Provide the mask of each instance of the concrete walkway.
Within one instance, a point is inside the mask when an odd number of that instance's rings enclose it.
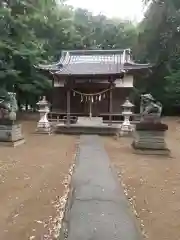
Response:
[[[110,167],[109,160],[102,144],[98,136],[81,136],[80,143],[80,152],[77,164],[76,170],[73,176],[72,184],[74,191],[71,208],[69,213],[68,234],[68,240],[140,240],[141,238],[138,230],[135,224],[122,188],[120,186]]]

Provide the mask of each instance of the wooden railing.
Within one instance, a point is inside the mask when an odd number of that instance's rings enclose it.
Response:
[[[109,119],[110,114],[108,113],[102,113],[104,114],[100,114],[99,117],[102,117],[103,123],[111,123],[109,122],[115,123],[119,123],[123,122],[124,118],[122,114],[117,113],[111,114],[112,118],[111,122]],[[64,113],[56,111],[53,111],[48,114],[48,118],[50,122],[61,122],[65,123],[67,120],[67,113]],[[80,116],[87,117],[82,113],[71,113],[70,115],[70,119],[71,123],[76,123],[78,119],[78,117],[82,117]],[[130,117],[130,121],[135,122],[139,122],[140,120],[140,114],[134,114]],[[88,115],[87,116],[88,118]]]
[[[101,116],[103,120],[103,123],[111,123],[109,122],[116,123],[122,123],[124,119],[124,116],[122,114],[116,113],[112,114],[111,121],[109,117],[111,115],[107,113],[108,114],[104,113],[106,114],[100,114],[100,118]],[[134,114],[130,117],[130,121],[133,122],[139,122],[140,120],[140,114]]]
[[[51,122],[55,122],[59,123],[57,122],[62,123],[60,122],[66,123],[67,121],[67,115],[66,113],[54,112],[50,112],[48,115],[48,120]],[[71,113],[70,120],[71,125],[72,123],[76,123],[78,119],[78,118],[77,116],[73,114],[73,116]]]

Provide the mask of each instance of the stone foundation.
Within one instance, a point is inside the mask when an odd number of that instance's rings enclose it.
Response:
[[[143,130],[136,130],[134,134],[134,140],[132,144],[133,148],[135,149],[137,153],[146,154],[159,154],[157,155],[164,154],[169,154],[169,150],[167,147],[165,140],[165,131],[151,130],[153,131],[147,130],[149,131]]]
[[[11,124],[7,125],[0,125],[0,146],[12,146],[14,147],[23,144],[25,141],[23,137],[22,132],[21,124],[14,124],[10,125]]]

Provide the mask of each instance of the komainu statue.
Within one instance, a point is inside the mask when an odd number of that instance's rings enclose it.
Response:
[[[7,92],[3,90],[0,90],[0,120],[4,119],[11,120],[16,120],[16,112],[18,111],[18,107],[16,97],[16,93],[11,92]]]
[[[25,140],[22,134],[22,130],[21,125],[20,123],[16,121],[16,114],[18,110],[18,107],[16,99],[16,94],[12,92],[8,92],[2,89],[0,89],[0,145],[4,146],[8,146],[15,147],[24,143],[26,141]]]
[[[141,96],[141,106],[140,111],[141,117],[141,121],[151,120],[152,121],[160,121],[160,119],[162,112],[162,104],[154,99],[152,95],[150,94],[144,94],[142,95]]]
[[[170,153],[169,149],[167,147],[165,140],[165,133],[168,129],[168,125],[161,123],[161,121],[162,105],[153,98],[151,94],[143,94],[145,95],[141,95],[141,108],[140,110],[141,118],[140,122],[136,124],[135,132],[133,141],[132,146],[136,153],[142,154],[146,154],[169,155]]]

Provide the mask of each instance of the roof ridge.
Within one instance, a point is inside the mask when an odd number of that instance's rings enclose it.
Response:
[[[117,54],[117,53],[121,54],[126,50],[130,50],[127,48],[123,49],[111,49],[103,50],[105,49],[99,50],[100,49],[96,50],[64,50],[62,51],[62,55],[67,54],[65,53],[69,53],[71,55],[76,55],[74,54],[83,55],[89,55],[100,54],[105,55],[109,53],[113,54]]]

